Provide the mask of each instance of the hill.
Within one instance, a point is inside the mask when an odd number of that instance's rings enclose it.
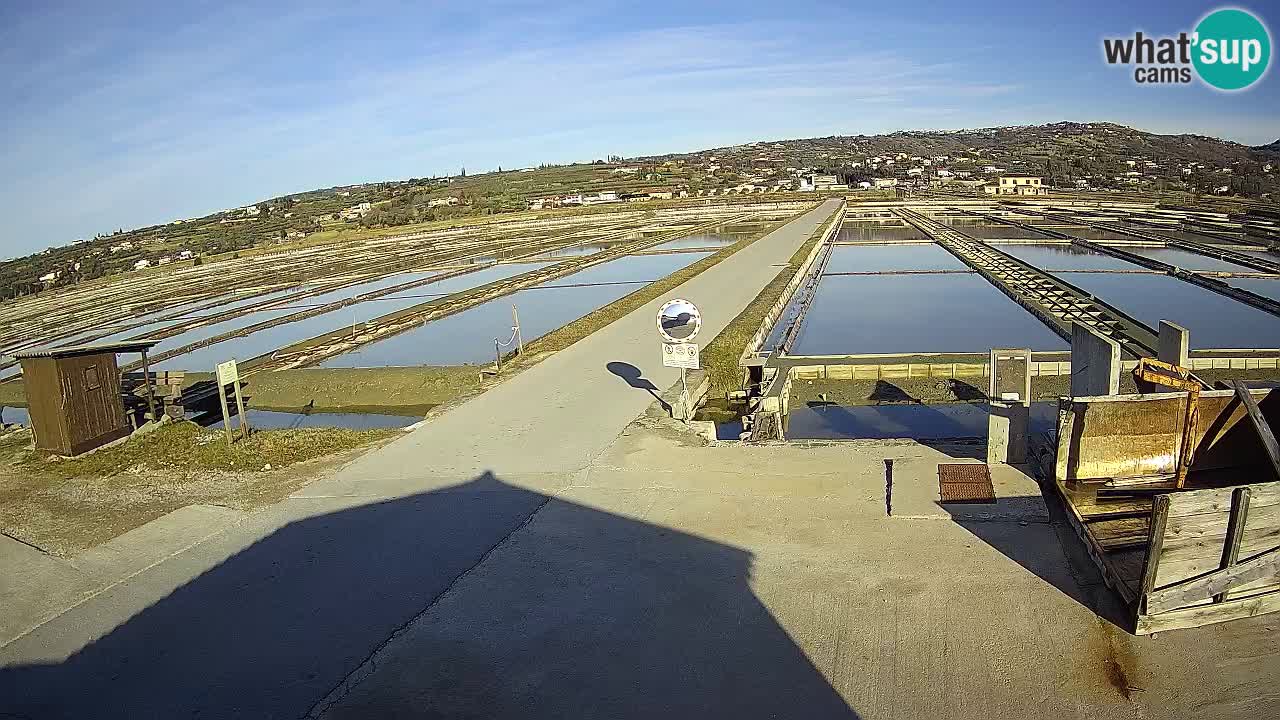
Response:
[[[0,264],[0,300],[117,273],[175,262],[193,262],[276,244],[320,241],[409,227],[420,228],[527,209],[533,199],[609,191],[622,194],[664,189],[690,195],[761,192],[796,189],[801,176],[814,172],[835,174],[849,184],[896,177],[903,185],[927,186],[946,180],[976,181],[1009,171],[1043,175],[1050,186],[1172,191],[1269,199],[1279,190],[1280,140],[1258,148],[1195,134],[1159,135],[1112,123],[1060,122],[1046,125],[999,127],[946,131],[902,131],[879,135],[851,135],[760,142],[691,152],[504,171],[393,181],[307,191],[171,223],[109,233]]]

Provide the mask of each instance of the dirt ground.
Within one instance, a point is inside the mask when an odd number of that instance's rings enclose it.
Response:
[[[900,378],[880,380],[797,380],[792,383],[791,402],[826,402],[842,405],[870,405],[892,403],[934,403],[979,401],[987,399],[985,378]],[[1033,400],[1052,400],[1069,394],[1070,376],[1039,376],[1032,379]],[[1228,379],[1261,380],[1280,380],[1280,370],[1207,370],[1198,372],[1198,376],[1211,384]],[[1120,393],[1137,393],[1131,374],[1121,373]]]
[[[359,431],[332,429],[263,430],[228,447],[221,432],[186,422],[165,425],[149,433],[74,459],[57,459],[34,451],[28,431],[0,438],[0,532],[55,555],[69,557],[188,504],[201,503],[248,509],[274,503],[329,470],[346,463],[364,451],[399,435],[399,431]]]

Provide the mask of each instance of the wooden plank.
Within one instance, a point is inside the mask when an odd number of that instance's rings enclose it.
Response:
[[[1267,577],[1280,571],[1280,546],[1227,568],[1218,570],[1155,590],[1146,595],[1146,614],[1154,614],[1183,607],[1230,589],[1234,586]]]
[[[1130,395],[1068,399],[1060,402],[1055,477],[1059,481],[1126,478],[1176,472],[1176,459],[1182,450],[1186,415],[1186,393],[1154,393],[1146,395]],[[1263,460],[1263,449],[1253,444],[1242,453],[1241,436],[1235,429],[1238,424],[1249,423],[1247,413],[1232,390],[1200,392],[1193,445],[1196,449],[1195,469],[1233,468]],[[1267,391],[1251,391],[1253,399],[1265,396]]]
[[[1132,605],[1138,597],[1134,591],[1133,585],[1129,583],[1107,563],[1106,554],[1089,531],[1076,509],[1067,498],[1067,491],[1062,482],[1055,482],[1054,484],[1067,507],[1069,521],[1072,528],[1080,539],[1090,557],[1098,568],[1107,586],[1119,592],[1126,603]]]
[[[1166,546],[1161,556],[1156,587],[1165,587],[1219,569],[1226,534],[1214,541],[1210,540],[1201,541],[1190,547],[1173,549]],[[1246,558],[1280,547],[1280,533],[1268,533],[1265,537],[1251,538],[1247,525],[1238,556]]]
[[[1107,551],[1103,559],[1110,570],[1121,584],[1122,590],[1121,594],[1127,603],[1132,603],[1137,596],[1136,592],[1140,584],[1146,555],[1146,548],[1145,543],[1139,547],[1121,548]]]
[[[1142,580],[1139,590],[1139,597],[1145,600],[1155,587],[1155,581],[1161,557],[1170,504],[1170,499],[1168,495],[1160,495],[1153,500],[1153,513],[1149,531],[1149,544],[1142,574]]]
[[[1230,520],[1230,511],[1226,512],[1207,513],[1185,516],[1171,516],[1167,526],[1166,547],[1177,547],[1181,541],[1210,537],[1225,538]],[[1280,528],[1280,505],[1266,505],[1260,506],[1254,501],[1251,488],[1242,485],[1241,489],[1250,489],[1250,503],[1248,520],[1248,527],[1255,532],[1265,532],[1270,528]]]
[[[1178,517],[1206,513],[1225,513],[1229,512],[1235,487],[1248,486],[1251,490],[1251,508],[1256,508],[1271,505],[1280,504],[1280,482],[1266,482],[1245,485],[1187,491],[1173,494],[1170,511],[1171,517]]]
[[[1242,381],[1236,380],[1228,381],[1247,413],[1259,437],[1269,459],[1276,479],[1280,479],[1280,446],[1249,389]]]
[[[1122,546],[1128,546],[1138,542],[1145,546],[1149,540],[1150,524],[1150,516],[1119,518],[1090,521],[1088,525],[1089,530],[1103,548],[1108,550]]]
[[[1195,627],[1220,622],[1251,617],[1273,612],[1280,611],[1280,591],[1273,592],[1180,610],[1175,610],[1153,615],[1143,614],[1138,616],[1135,628],[1135,634],[1144,635],[1176,629]]]
[[[1234,566],[1238,560],[1242,538],[1248,514],[1250,497],[1250,490],[1247,486],[1235,489],[1234,497],[1224,544],[1221,568],[1225,569]],[[1226,599],[1229,594],[1225,591],[1214,595],[1213,601],[1218,604]]]

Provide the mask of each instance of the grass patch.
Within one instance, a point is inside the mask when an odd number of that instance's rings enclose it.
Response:
[[[133,438],[124,443],[76,458],[52,459],[35,452],[18,462],[23,469],[52,473],[61,477],[106,476],[120,472],[200,473],[206,471],[251,472],[283,468],[296,463],[346,451],[395,436],[398,430],[354,430],[331,428],[305,428],[256,431],[248,438],[228,446],[220,428],[203,428],[191,422],[177,422]]]
[[[0,383],[0,406],[21,406],[25,407],[27,404],[23,379],[21,377],[4,383]]]
[[[266,430],[228,447],[221,433],[184,422],[165,426],[123,444],[74,459],[55,460],[29,449],[30,434],[0,441],[0,529],[11,536],[57,555],[69,556],[106,541],[168,513],[191,504],[215,504],[247,510],[277,502],[333,466],[354,456],[361,448],[397,435],[398,431],[361,431],[326,429]]]
[[[525,362],[536,362],[539,356],[545,353],[562,350],[676,288],[696,276],[716,265],[804,213],[807,209],[789,217],[767,225],[758,232],[723,248],[671,274],[551,332],[526,345],[524,354]]]
[[[793,254],[788,263],[742,312],[731,321],[701,352],[703,364],[711,379],[711,397],[723,396],[725,392],[740,389],[743,374],[738,362],[744,350],[762,324],[767,313],[780,299],[788,284],[800,270],[802,263],[822,237],[831,223],[824,223],[818,227],[806,242]]]
[[[353,411],[364,408],[401,406],[414,409],[439,405],[479,389],[481,366],[458,366],[382,367],[366,368],[306,368],[254,373],[247,377],[244,390],[252,408],[305,408]]]

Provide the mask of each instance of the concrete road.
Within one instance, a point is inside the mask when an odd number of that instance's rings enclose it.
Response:
[[[425,468],[438,482],[446,484],[471,479],[488,470],[501,475],[539,473],[566,476],[582,469],[655,399],[645,387],[665,389],[678,380],[678,370],[662,367],[656,313],[667,297],[641,308],[521,374],[457,408],[378,453],[367,455],[336,477],[310,486],[303,495],[348,494],[384,496],[421,490]],[[695,342],[706,344],[739,314],[810,236],[815,229],[838,209],[841,201],[831,200],[673,290],[672,296],[691,300],[703,312],[703,327]]]
[[[435,717],[535,718],[933,718],[1014,720],[1072,718],[1260,718],[1280,715],[1280,614],[1140,639],[1114,625],[1122,613],[1115,596],[1102,584],[1077,539],[1028,477],[1009,467],[992,469],[998,503],[941,507],[937,500],[937,464],[972,461],[980,446],[933,448],[909,442],[697,447],[646,420],[632,427],[593,462],[581,482],[552,493],[547,505],[389,642],[315,710],[326,720]],[[894,459],[893,488],[885,487],[884,460]]]
[[[590,464],[654,399],[645,387],[667,387],[678,375],[661,367],[655,324],[657,301],[429,423],[404,438],[268,509],[224,522],[231,526],[209,538],[199,512],[188,527],[176,515],[139,529],[100,549],[82,568],[71,562],[54,598],[26,598],[14,580],[48,573],[40,568],[6,574],[2,593],[36,621],[6,619],[3,627],[16,629],[0,650],[0,713],[26,717],[298,717],[338,686],[392,635],[409,623],[549,502],[552,493],[590,475]],[[745,307],[840,202],[830,200],[675,290],[704,308],[703,342],[711,338]]]

